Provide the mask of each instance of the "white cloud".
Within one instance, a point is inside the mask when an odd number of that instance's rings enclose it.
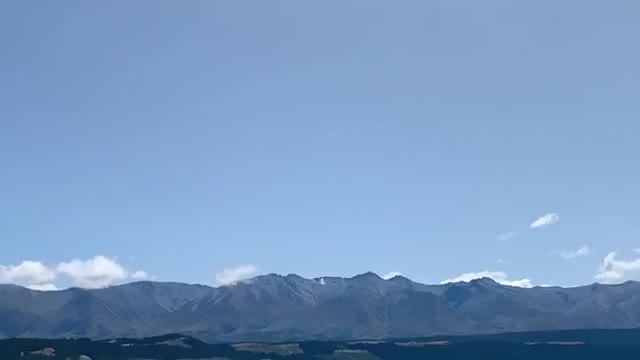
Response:
[[[25,286],[27,288],[32,290],[45,291],[54,291],[59,290],[55,284],[50,283],[47,283],[43,284],[29,284]]]
[[[76,286],[87,288],[98,288],[111,285],[127,279],[145,279],[152,278],[144,271],[140,270],[131,274],[121,265],[114,259],[110,259],[103,256],[97,256],[87,260],[75,260],[68,262],[60,262],[57,267],[51,268],[38,261],[24,261],[17,265],[0,265],[0,283],[7,283],[19,285],[33,290],[52,291],[60,289],[54,282],[60,273],[71,278]]]
[[[528,288],[533,287],[531,280],[526,278],[520,279],[510,280],[505,272],[499,271],[483,271],[477,272],[465,273],[456,277],[444,280],[440,283],[442,284],[460,282],[469,282],[472,280],[484,278],[490,278],[499,283],[503,285],[518,287]]]
[[[441,284],[449,283],[462,282],[468,282],[472,280],[484,278],[491,278],[497,281],[496,279],[502,279],[506,278],[506,274],[503,272],[482,271],[478,272],[464,273],[456,277],[448,279],[442,281]]]
[[[40,262],[34,261],[24,261],[17,265],[12,265],[6,266],[0,265],[0,283],[10,283],[24,286],[25,285],[31,284],[35,286],[48,283],[55,279],[56,275],[55,271],[49,268]]]
[[[531,224],[530,227],[531,229],[538,228],[546,226],[551,225],[559,221],[559,214],[555,213],[550,213],[540,217]]]
[[[595,275],[595,279],[600,280],[605,282],[609,282],[623,279],[627,272],[637,271],[640,270],[640,257],[632,260],[621,260],[617,259],[617,252],[610,252],[603,260],[602,264],[599,266],[597,274]]]
[[[517,234],[518,233],[511,231],[507,231],[509,232],[506,232],[497,236],[497,239],[500,240],[505,241],[510,239],[516,236]]]
[[[530,279],[524,278],[523,279],[511,280],[504,280],[498,281],[500,284],[509,286],[525,288],[529,288],[533,287],[533,285]]]
[[[75,285],[84,288],[100,288],[109,286],[128,278],[128,273],[124,267],[114,260],[101,255],[87,260],[82,260],[76,259],[69,262],[64,262],[59,264],[56,269],[60,273],[67,275],[74,281]]]
[[[587,256],[590,254],[590,250],[588,246],[584,245],[583,246],[576,250],[568,251],[553,251],[553,253],[558,255],[567,260],[573,259],[578,257]]]
[[[233,268],[228,268],[224,269],[220,272],[216,273],[215,276],[217,283],[221,285],[229,285],[234,284],[240,281],[253,277],[257,271],[257,269],[254,265],[248,264],[249,265],[244,265]]]
[[[147,272],[140,270],[133,272],[130,277],[133,279],[140,280],[145,280],[150,278],[150,277]]]
[[[401,272],[393,271],[382,276],[383,279],[386,280],[392,279],[394,277],[398,276],[402,276]]]

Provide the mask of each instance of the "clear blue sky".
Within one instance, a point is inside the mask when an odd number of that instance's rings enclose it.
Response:
[[[528,278],[535,284],[590,284],[608,253],[619,251],[608,263],[626,279],[640,278],[640,261],[631,249],[640,247],[640,46],[639,1],[324,1],[147,1],[17,1],[0,3],[0,262],[6,270],[30,259],[53,269],[60,263],[102,255],[130,271],[142,269],[159,280],[211,283],[222,269],[251,264],[261,273],[296,273],[308,277],[398,271],[415,280],[434,283],[468,272],[503,271],[512,279]],[[530,230],[530,224],[543,215],[557,213],[560,221]],[[586,245],[589,253],[569,259],[561,257]],[[70,280],[59,274],[56,286],[65,286]],[[518,233],[507,240],[497,238],[510,231]]]

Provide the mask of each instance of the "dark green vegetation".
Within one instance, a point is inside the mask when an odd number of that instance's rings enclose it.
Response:
[[[96,360],[153,359],[233,359],[244,360],[277,359],[356,360],[452,359],[546,359],[640,359],[640,329],[627,330],[594,330],[516,333],[511,333],[473,337],[441,337],[380,341],[312,341],[280,343],[207,344],[196,339],[180,335],[169,335],[140,339],[120,339],[93,341],[86,339],[10,339],[0,340],[0,360],[22,359],[26,360],[61,359],[78,360],[84,355]],[[53,349],[56,354],[43,354],[47,348]]]

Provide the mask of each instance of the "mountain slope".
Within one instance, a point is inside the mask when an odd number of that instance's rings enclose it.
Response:
[[[545,287],[526,289],[501,285],[490,279],[440,285],[420,284],[400,276],[385,281],[371,272],[350,278],[329,277],[306,279],[296,275],[265,275],[235,285],[216,288],[176,283],[140,282],[94,290],[73,289],[51,292],[35,291],[12,285],[0,285],[0,337],[32,336],[45,337],[79,336],[95,338],[140,337],[172,333],[190,334],[208,342],[242,341],[276,341],[298,339],[344,339],[417,337],[436,335],[458,335],[520,331],[601,328],[627,328],[640,327],[640,283],[632,282],[616,285],[593,285],[573,288]]]

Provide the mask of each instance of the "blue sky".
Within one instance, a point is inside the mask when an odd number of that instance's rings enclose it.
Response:
[[[262,273],[296,273],[307,277],[399,272],[415,280],[430,283],[487,275],[520,285],[569,285],[640,278],[640,215],[640,134],[638,90],[640,67],[638,1],[488,1],[336,1],[312,2],[150,1],[0,3],[0,101],[0,281],[36,287],[101,286],[143,278],[213,284]]]

